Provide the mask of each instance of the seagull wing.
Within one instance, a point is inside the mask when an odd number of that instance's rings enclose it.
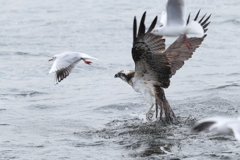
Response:
[[[191,37],[195,37],[199,38],[203,37],[203,36],[207,29],[205,28],[211,23],[209,22],[208,21],[211,16],[211,14],[206,18],[205,19],[206,14],[198,21],[197,21],[200,11],[201,10],[199,10],[194,19],[194,20],[189,22],[190,16],[190,14],[189,14],[186,24],[184,31],[184,35],[185,33],[189,39]]]
[[[200,132],[206,130],[208,130],[212,125],[216,123],[220,120],[222,120],[222,118],[217,118],[213,117],[215,118],[206,118],[199,121],[193,126],[192,130],[196,132]]]
[[[178,25],[182,26],[185,25],[184,18],[184,0],[168,0],[166,8],[167,12],[167,26],[174,26]]]
[[[65,78],[70,74],[72,70],[81,59],[81,57],[79,53],[71,53],[65,52],[67,53],[64,53],[58,57],[57,58],[54,62],[51,69],[50,69],[49,73],[53,73],[56,72],[56,74],[55,78],[56,84],[61,81]]]
[[[56,84],[60,82],[70,74],[72,70],[80,60],[79,60],[75,62],[70,65],[69,66],[56,71],[56,73],[55,80]]]
[[[234,121],[236,122],[230,123],[229,122],[228,126],[233,132],[235,137],[239,142],[240,140],[240,122],[238,121]]]
[[[165,26],[167,22],[167,13],[164,11],[162,11],[160,22],[163,26]]]
[[[205,118],[199,121],[193,126],[192,130],[196,132],[200,132],[206,130],[210,130],[211,132],[211,128],[214,126],[212,125],[216,125],[214,127],[220,126],[218,125],[223,123],[222,122],[232,121],[232,119],[221,117],[211,117],[209,118]]]

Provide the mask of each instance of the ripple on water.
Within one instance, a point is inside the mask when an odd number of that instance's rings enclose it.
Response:
[[[11,97],[20,98],[31,97],[40,96],[44,94],[48,94],[47,93],[35,91],[14,91],[16,90],[12,91],[12,92],[16,92],[18,93],[8,94],[0,94],[0,97],[10,96]]]
[[[235,25],[239,25],[240,24],[240,20],[236,19],[230,19],[232,20],[228,20],[221,22],[221,24],[230,23]]]
[[[233,83],[235,84],[223,85],[212,88],[206,89],[209,90],[220,90],[229,88],[240,87],[240,85]]]
[[[123,104],[119,103],[121,104],[114,104],[102,106],[97,108],[96,110],[105,110],[103,111],[107,110],[112,109],[110,110],[115,110],[122,111],[128,109],[134,109],[144,106],[144,104],[130,103],[121,103]]]
[[[84,139],[84,142],[77,143],[74,147],[85,147],[89,146],[93,147],[96,146],[101,147],[107,146],[111,143],[115,144],[116,149],[124,150],[124,154],[131,157],[136,158],[144,157],[149,159],[160,159],[158,158],[172,159],[187,158],[196,157],[201,158],[212,157],[212,151],[206,151],[204,155],[202,153],[206,146],[212,146],[219,142],[223,141],[223,143],[235,140],[232,136],[223,136],[219,135],[202,133],[202,134],[191,133],[190,128],[197,120],[193,117],[184,118],[178,118],[178,123],[174,124],[167,124],[159,121],[153,122],[144,122],[138,118],[134,118],[125,120],[113,120],[105,124],[105,128],[98,130],[91,130],[83,132],[74,132],[75,135]],[[225,156],[236,156],[234,155],[226,155],[226,153],[221,153],[214,155],[218,158]],[[221,151],[225,149],[220,147],[215,149]],[[88,138],[94,141],[87,141]],[[200,145],[200,148],[197,147]]]
[[[177,127],[178,125],[167,124],[160,122],[144,122],[137,118],[125,120],[114,120],[106,124],[106,128],[99,130],[93,130],[79,133],[75,133],[77,136],[91,139],[94,137],[97,141],[93,143],[84,142],[76,145],[77,147],[81,147],[97,145],[106,145],[110,141],[116,144],[121,148],[127,151],[128,155],[132,157],[143,157],[166,154],[171,152],[171,147],[175,145],[178,142],[174,139],[169,139],[166,137],[173,136],[173,132]]]
[[[52,110],[56,108],[58,106],[54,105],[50,105],[38,104],[34,104],[27,107],[27,108],[31,110],[44,110],[51,109]]]
[[[29,53],[25,52],[15,52],[16,55],[29,55]]]

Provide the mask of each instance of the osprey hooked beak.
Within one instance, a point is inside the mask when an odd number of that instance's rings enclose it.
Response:
[[[114,78],[118,78],[119,76],[119,74],[115,74]]]

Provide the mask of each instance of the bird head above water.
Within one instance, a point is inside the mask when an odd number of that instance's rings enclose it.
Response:
[[[54,55],[51,59],[48,60],[50,61],[55,61],[57,57],[57,56]]]
[[[134,76],[134,74],[135,72],[131,70],[124,70],[120,71],[116,74],[115,74],[114,78],[119,78],[128,83],[129,83]]]

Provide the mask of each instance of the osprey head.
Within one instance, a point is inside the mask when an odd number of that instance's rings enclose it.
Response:
[[[130,80],[134,77],[134,73],[136,72],[129,70],[123,70],[121,71],[114,75],[116,76],[113,77],[118,78],[120,78],[124,81],[128,83],[130,82]]]

